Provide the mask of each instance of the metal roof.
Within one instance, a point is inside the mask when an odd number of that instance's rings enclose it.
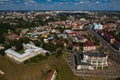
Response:
[[[31,54],[32,53],[32,49],[33,50],[36,52],[40,50],[43,50],[45,53],[45,49],[44,51],[43,49],[36,46],[30,44],[26,44],[27,48],[28,46],[29,48],[25,50],[23,54],[21,54],[11,49],[11,48],[6,50],[5,53],[10,54],[18,58],[23,58]]]

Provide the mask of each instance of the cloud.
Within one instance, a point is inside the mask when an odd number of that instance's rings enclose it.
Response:
[[[75,5],[79,5],[79,3],[74,3]]]
[[[53,0],[48,0],[46,1],[51,2]]]
[[[65,4],[69,4],[69,2],[56,2],[53,4],[58,4],[62,5]]]
[[[79,2],[81,4],[86,2]]]
[[[98,4],[100,3],[102,3],[98,1],[94,2]]]
[[[0,0],[0,2],[8,2],[10,0]]]
[[[25,3],[37,3],[33,0],[25,0]]]
[[[24,3],[24,5],[28,5],[26,6],[32,5],[32,7],[35,3],[36,5],[36,1],[32,0],[25,0]]]
[[[5,3],[9,2],[9,0],[0,0],[0,3]]]
[[[34,9],[32,10],[36,9],[40,10],[41,8],[42,10],[49,9],[56,9],[63,10],[61,9],[71,10],[69,9],[75,10],[73,9],[77,10],[75,9],[80,10],[98,10],[96,9],[101,10],[111,10],[115,9],[113,10],[119,10],[120,12],[120,10],[119,6],[120,8],[119,2],[120,4],[120,0],[0,0],[0,10],[4,10],[2,9],[7,10],[18,9],[22,10],[27,9],[25,10],[30,9]]]

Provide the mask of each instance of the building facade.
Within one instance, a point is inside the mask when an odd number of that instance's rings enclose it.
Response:
[[[5,52],[8,57],[16,61],[17,62],[21,63],[22,62],[23,62],[28,59],[37,55],[41,54],[45,55],[44,54],[48,51],[44,50],[43,49],[31,44],[23,44],[24,50],[25,48],[24,53],[21,54],[17,52],[11,48],[6,50]]]
[[[83,51],[95,51],[96,50],[96,46],[94,45],[95,44],[90,41],[86,41],[83,45]]]
[[[90,64],[95,68],[97,69],[98,68],[102,68],[103,70],[103,68],[108,66],[108,60],[107,62],[108,58],[108,55],[103,54],[105,53],[99,52],[87,52],[89,53],[84,53],[83,58],[83,62],[86,62]]]
[[[102,52],[80,52],[82,53],[77,53],[77,55],[75,55],[76,67],[77,70],[81,70],[84,69],[87,70],[85,69],[92,70],[100,68],[103,69],[103,68],[108,66],[108,55],[106,55]]]

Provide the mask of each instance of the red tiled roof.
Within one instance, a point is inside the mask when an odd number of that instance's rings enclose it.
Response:
[[[19,38],[19,36],[15,34],[10,33],[10,34],[7,35],[8,38],[13,39]]]
[[[105,33],[101,30],[98,30],[98,32]]]
[[[51,80],[52,77],[56,70],[53,70],[47,75],[45,80]]]
[[[76,44],[67,44],[70,46],[78,47],[80,45]]]
[[[104,32],[104,35],[108,38],[113,39],[114,37],[110,34],[108,34]]]
[[[86,41],[83,45],[84,47],[91,46],[95,46],[94,43],[93,43],[90,41]]]
[[[81,39],[85,39],[85,37],[83,35],[79,34],[75,35],[81,38]]]
[[[75,32],[69,32],[71,33],[67,33],[70,34],[78,34]]]
[[[52,39],[52,42],[61,43],[65,43],[65,41],[63,40],[58,40],[54,39],[53,41]]]
[[[120,41],[115,41],[116,44],[120,45]]]

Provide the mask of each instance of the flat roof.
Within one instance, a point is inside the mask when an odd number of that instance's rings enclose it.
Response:
[[[83,62],[82,63],[83,58],[83,54],[79,53],[76,53],[75,56],[76,65],[91,65],[89,63]]]
[[[27,56],[31,54],[32,50],[28,48],[28,49],[25,50],[23,54],[21,54],[15,51],[10,48],[9,50],[8,48],[5,52],[5,53],[10,54],[18,58],[22,58]],[[26,44],[27,46],[31,48],[35,51],[43,50],[45,53],[45,49],[44,51],[43,49],[36,46],[30,44]]]
[[[107,55],[103,53],[105,52],[100,52],[102,51],[98,52],[84,52],[83,54],[87,55],[91,57],[106,57]]]

